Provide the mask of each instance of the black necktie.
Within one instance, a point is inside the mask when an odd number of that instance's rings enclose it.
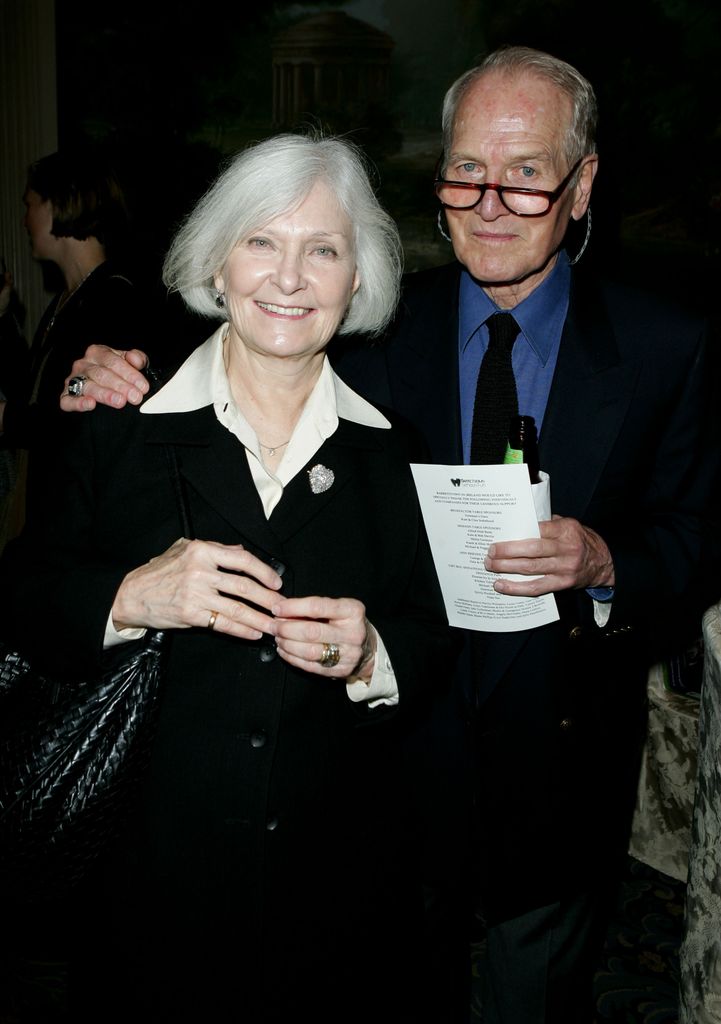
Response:
[[[502,462],[505,454],[511,417],[518,414],[518,401],[516,383],[512,367],[512,348],[520,329],[511,313],[497,313],[488,318],[489,344],[481,364],[477,381],[471,437],[471,464],[498,464]]]

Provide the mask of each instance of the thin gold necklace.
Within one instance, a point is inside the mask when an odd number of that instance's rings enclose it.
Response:
[[[275,445],[271,447],[262,443],[258,438],[258,442],[261,448],[266,450],[271,458],[275,455],[276,451],[288,444],[290,439],[284,442]]]

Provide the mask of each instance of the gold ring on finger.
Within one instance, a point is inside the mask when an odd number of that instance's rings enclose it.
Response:
[[[323,643],[323,648],[321,656],[318,660],[320,665],[325,668],[330,668],[334,667],[339,663],[341,655],[339,646],[334,643]]]
[[[217,611],[211,610],[207,626],[208,630],[213,630],[216,624],[219,614],[221,614]]]

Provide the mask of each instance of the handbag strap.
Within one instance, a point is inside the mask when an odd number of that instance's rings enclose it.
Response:
[[[165,450],[172,482],[175,493],[184,537],[194,540],[190,513],[185,490],[179,467],[176,449],[172,444],[165,444]]]

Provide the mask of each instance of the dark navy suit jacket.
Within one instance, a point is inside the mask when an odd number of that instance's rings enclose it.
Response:
[[[550,474],[553,513],[573,517],[600,533],[611,549],[617,584],[608,628],[601,630],[593,622],[593,603],[584,590],[558,593],[560,622],[519,633],[481,633],[481,658],[463,660],[456,692],[470,745],[481,838],[485,902],[490,916],[504,917],[556,899],[565,891],[581,888],[626,847],[643,732],[647,667],[691,627],[697,627],[707,592],[701,586],[703,520],[717,469],[716,453],[709,449],[703,324],[666,302],[573,272],[568,313],[540,440],[540,466]],[[351,340],[336,352],[336,366],[352,386],[371,399],[394,408],[422,430],[433,463],[456,464],[463,462],[459,413],[457,328],[459,263],[407,276],[399,314],[386,340],[372,346]],[[451,755],[448,779],[437,773],[428,807],[431,824],[442,821],[449,791],[458,792],[462,781],[451,777],[463,759]],[[447,714],[437,747],[449,751]]]

